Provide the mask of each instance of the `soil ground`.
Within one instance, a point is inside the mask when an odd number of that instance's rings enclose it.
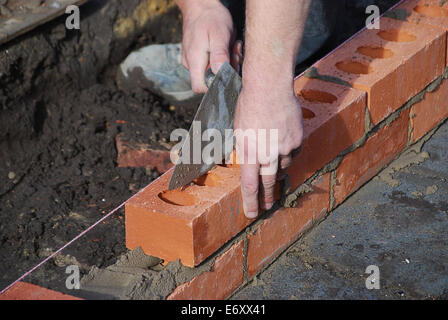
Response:
[[[194,114],[191,108],[172,108],[160,98],[143,89],[128,93],[118,90],[114,81],[117,66],[132,50],[151,43],[177,42],[181,40],[179,13],[176,9],[170,9],[161,17],[134,22],[135,28],[124,37],[117,34],[119,22],[136,13],[142,2],[135,0],[92,0],[81,8],[81,31],[66,30],[64,17],[59,18],[0,47],[0,285],[2,289],[22,274],[154,179],[159,173],[148,170],[116,167],[115,136],[122,132],[132,139],[159,146],[167,141],[172,130],[176,128],[188,128]],[[26,281],[65,292],[65,265],[78,264],[84,274],[93,266],[104,267],[114,263],[118,256],[126,252],[124,237],[124,211],[120,211],[65,250],[60,256],[33,273]],[[347,1],[343,22],[330,43],[301,67],[307,66],[362,27],[365,20],[365,8],[356,1]],[[383,11],[396,1],[377,1]]]
[[[149,25],[147,31],[124,40],[115,37],[113,27],[117,20],[138,5],[139,1],[122,1],[91,1],[81,8],[81,32],[65,30],[65,17],[55,20],[2,47],[0,63],[0,242],[0,284],[2,288],[89,226],[160,174],[149,170],[117,167],[116,161],[115,136],[122,132],[128,137],[157,146],[166,139],[174,128],[188,128],[192,117],[192,110],[170,110],[166,103],[149,92],[138,88],[131,93],[118,91],[114,81],[117,64],[133,49],[152,42],[166,42],[180,39],[178,33],[162,31]],[[117,257],[125,251],[123,209],[101,226],[69,248],[56,261],[52,261],[26,280],[48,287],[62,289],[66,264],[80,264],[82,272],[87,272],[91,266],[104,266],[114,263]],[[166,17],[171,19],[171,30],[179,27],[178,12],[169,12]],[[164,27],[160,20],[153,23]]]

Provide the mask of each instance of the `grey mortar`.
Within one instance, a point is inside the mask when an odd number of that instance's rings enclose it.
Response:
[[[321,75],[316,67],[310,67],[304,74],[305,77],[312,79],[318,79],[323,81],[335,83],[337,84],[346,86],[352,88],[352,86],[348,82],[341,79],[337,77],[329,75]]]
[[[110,298],[127,300],[132,299],[140,300],[144,299],[154,300],[165,299],[178,285],[189,281],[198,275],[204,272],[210,271],[213,261],[211,260],[195,268],[184,267],[179,260],[168,263],[164,268],[161,264],[161,259],[154,257],[145,255],[140,247],[119,257],[115,264],[104,269],[93,267],[87,275],[82,278],[81,283],[81,289],[79,293],[80,297],[95,298]]]

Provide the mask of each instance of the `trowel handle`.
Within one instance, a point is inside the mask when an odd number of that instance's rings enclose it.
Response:
[[[212,71],[210,66],[206,71],[205,76],[205,82],[207,87],[210,88],[211,84],[212,84],[214,79],[215,79],[216,76]]]

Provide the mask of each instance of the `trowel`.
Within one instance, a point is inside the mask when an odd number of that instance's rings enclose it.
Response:
[[[233,122],[238,98],[242,85],[241,77],[228,63],[224,63],[216,75],[214,75],[209,68],[206,74],[206,82],[208,90],[202,99],[187,136],[184,140],[172,175],[167,189],[172,190],[187,185],[197,178],[206,173],[217,164],[222,163],[223,159],[227,159],[233,150]],[[203,151],[211,142],[214,146],[218,146],[219,150],[214,149],[211,157],[204,157]],[[220,141],[215,141],[215,139],[220,139]]]

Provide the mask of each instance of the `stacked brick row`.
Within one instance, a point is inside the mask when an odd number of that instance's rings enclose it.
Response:
[[[178,259],[186,266],[194,267],[212,259],[212,268],[176,288],[167,299],[224,299],[257,274],[307,229],[320,220],[408,147],[420,139],[448,117],[447,42],[448,20],[448,3],[434,0],[408,0],[380,19],[380,30],[365,29],[312,67],[308,72],[295,80],[295,91],[303,109],[305,135],[302,152],[296,157],[288,171],[287,185],[282,187],[282,198],[296,200],[283,202],[289,204],[253,222],[244,217],[240,189],[240,168],[236,166],[219,166],[184,190],[167,191],[172,168],[126,205],[126,243],[129,250],[140,246],[147,254],[157,256],[168,262]],[[294,199],[305,182],[312,191]],[[406,21],[389,17],[401,17],[400,12],[404,14]]]

